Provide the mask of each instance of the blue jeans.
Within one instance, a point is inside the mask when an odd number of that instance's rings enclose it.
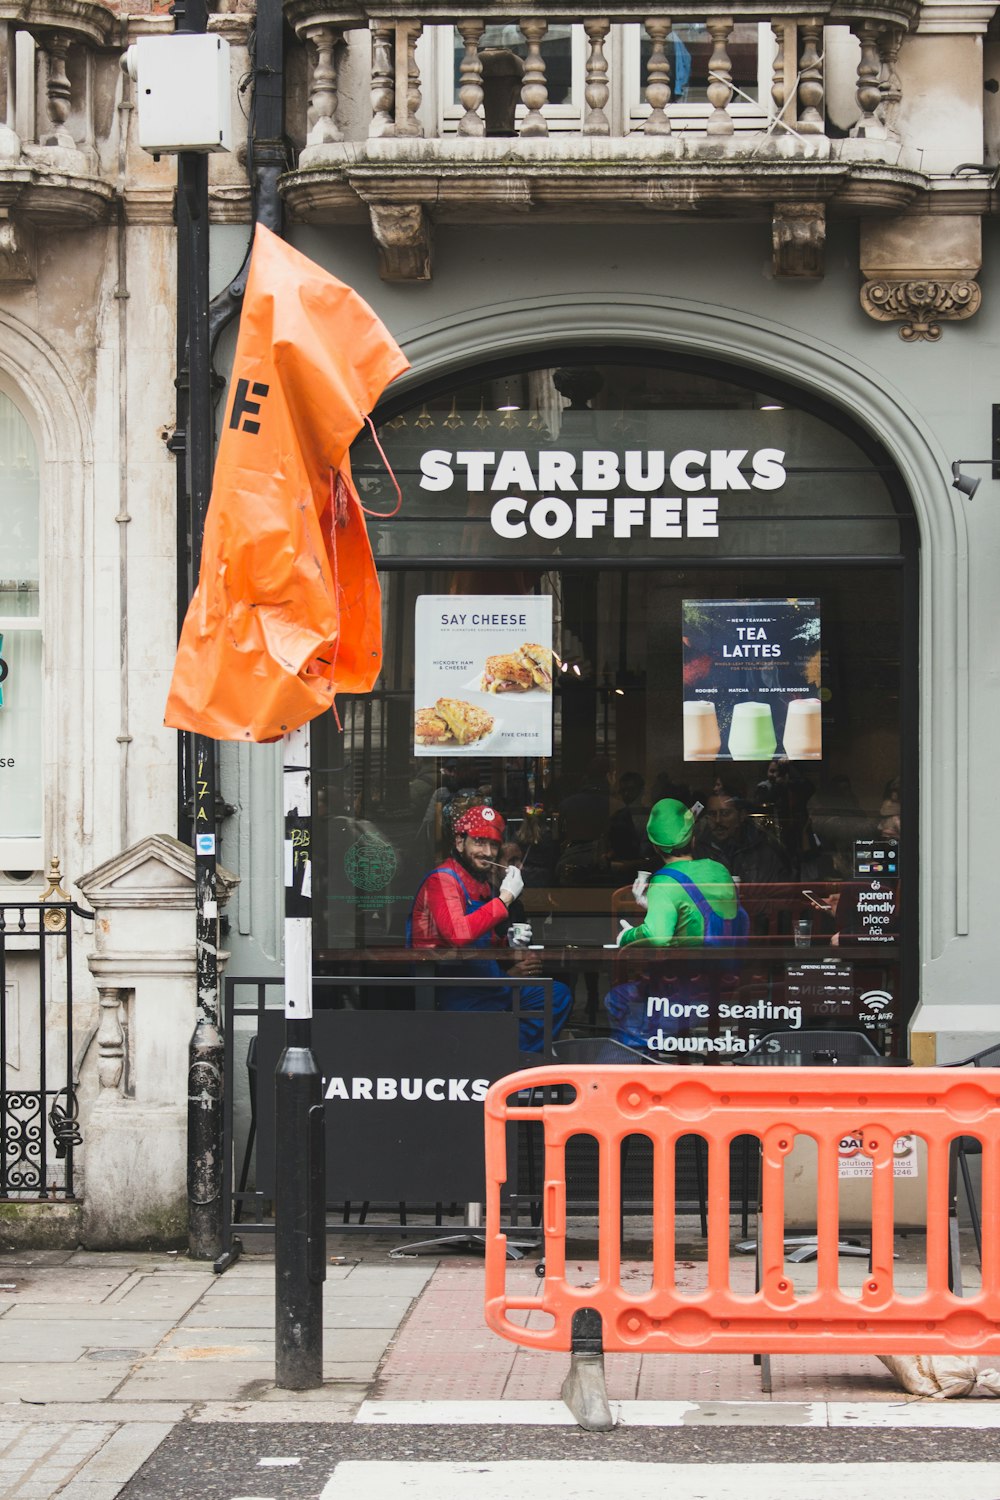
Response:
[[[442,1010],[499,1012],[514,1010],[513,988],[507,986],[481,987],[471,984],[467,990],[452,988],[439,990],[437,1006]],[[544,989],[539,985],[520,985],[519,1047],[522,1052],[541,1052],[543,1047],[543,1035]],[[552,987],[552,1036],[557,1038],[566,1022],[573,1003],[573,997],[567,986],[559,981],[554,981]]]

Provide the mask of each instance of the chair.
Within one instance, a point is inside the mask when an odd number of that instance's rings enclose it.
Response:
[[[969,1168],[968,1157],[982,1154],[982,1146],[978,1138],[962,1136],[954,1144],[954,1151],[957,1167],[961,1173],[980,1265],[982,1265],[982,1243],[981,1216]],[[972,1066],[977,1067],[991,1067],[1000,1066],[1000,1044],[994,1044],[966,1058],[944,1065],[950,1067]]]
[[[616,944],[621,928],[621,920],[626,920],[632,925],[641,924],[646,912],[636,902],[631,886],[624,886],[614,890],[611,895],[611,942]]]
[[[864,1032],[815,1029],[773,1032],[761,1037],[755,1047],[744,1055],[733,1059],[733,1065],[780,1066],[894,1066],[897,1060],[884,1058]]]

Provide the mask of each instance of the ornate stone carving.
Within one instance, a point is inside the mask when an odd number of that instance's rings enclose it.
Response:
[[[799,25],[802,47],[799,64],[798,113],[797,130],[804,134],[823,134],[825,128],[823,114],[825,89],[823,58],[821,54],[824,30],[822,17],[810,17],[801,19]]]
[[[422,137],[425,132],[418,118],[422,102],[421,76],[416,59],[416,48],[423,30],[421,22],[409,22],[397,27],[396,40],[396,135]],[[406,88],[401,87],[401,67],[405,49]],[[405,97],[406,107],[405,119],[401,107],[401,100]]]
[[[395,134],[395,87],[394,32],[392,25],[376,22],[372,27],[371,105],[372,117],[369,133],[371,137],[378,138]]]
[[[647,68],[646,101],[650,106],[651,112],[645,121],[644,130],[646,134],[671,134],[671,124],[665,110],[671,98],[670,63],[666,53],[666,41],[672,29],[672,23],[668,18],[653,18],[646,19],[644,24],[651,41],[651,49]]]
[[[545,61],[541,51],[541,45],[548,28],[548,22],[540,17],[519,20],[519,27],[526,40],[527,48],[521,93],[521,98],[527,112],[521,125],[520,134],[525,137],[548,136],[548,126],[542,112],[548,101],[548,91]]]
[[[379,268],[382,279],[386,281],[427,281],[431,279],[431,250],[430,223],[424,208],[418,205],[369,204],[369,210],[373,234],[379,249]]]
[[[886,128],[878,113],[883,100],[881,81],[883,64],[879,51],[879,40],[881,28],[873,19],[852,23],[852,29],[860,45],[860,55],[857,72],[856,96],[861,116],[850,132],[852,137],[871,139],[885,139],[888,134]]]
[[[731,17],[708,17],[705,24],[713,43],[713,51],[709,60],[707,96],[712,108],[705,127],[709,136],[728,136],[734,134],[734,121],[727,110],[733,94],[732,79],[732,63],[726,46],[735,25]]]
[[[981,303],[981,291],[977,282],[969,278],[956,280],[902,279],[867,280],[860,290],[861,305],[870,316],[879,321],[902,321],[904,325],[899,331],[903,341],[937,341],[941,336],[940,322],[964,320],[977,313]]]
[[[459,135],[479,137],[486,133],[486,125],[479,112],[484,98],[482,61],[479,55],[479,44],[485,28],[485,22],[481,19],[468,19],[457,21],[456,26],[463,40],[464,50],[460,65],[460,79],[459,98],[465,112],[457,127]]]
[[[343,141],[343,134],[337,123],[338,92],[336,66],[334,58],[335,48],[341,40],[341,33],[332,26],[319,25],[305,28],[304,33],[311,50],[311,86],[309,98],[307,146],[322,145]]]
[[[774,275],[783,278],[812,279],[822,278],[824,272],[825,226],[825,205],[819,202],[775,204],[772,221],[772,250]]]
[[[62,886],[61,862],[59,856],[51,856],[46,877],[47,883],[39,898],[41,902],[67,903],[72,899]],[[64,931],[66,927],[66,911],[54,909],[44,914],[44,924],[47,931],[54,932]]]
[[[46,97],[51,129],[41,137],[41,145],[74,149],[76,144],[73,136],[65,126],[72,110],[72,92],[67,70],[67,60],[71,37],[61,33],[48,34],[45,40],[45,49],[48,60],[46,84]]]
[[[608,64],[604,49],[605,42],[610,28],[610,21],[606,19],[591,19],[584,22],[584,29],[589,41],[586,69],[585,98],[587,107],[583,125],[583,135],[611,136],[611,128],[605,110],[610,94],[608,83]]]
[[[122,1005],[127,992],[116,987],[99,986],[100,1017],[96,1040],[98,1048],[97,1072],[101,1089],[120,1090],[124,1071],[125,1047],[125,1033],[122,1023]]]

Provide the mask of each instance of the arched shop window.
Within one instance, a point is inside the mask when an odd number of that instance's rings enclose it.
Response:
[[[35,442],[24,416],[9,397],[0,389],[0,641],[0,839],[0,870],[39,868],[42,833],[42,639],[40,609],[40,565],[39,466]]]
[[[453,810],[485,798],[503,813],[526,875],[525,911],[547,968],[574,986],[573,1027],[615,1032],[614,988],[641,981],[652,1050],[725,1059],[768,1030],[813,1025],[861,1025],[888,1048],[904,1049],[916,948],[916,521],[898,474],[877,441],[838,411],[748,371],[645,353],[568,350],[558,357],[478,368],[384,405],[377,416],[378,432],[404,492],[399,515],[369,524],[383,585],[385,668],[373,694],[339,702],[342,734],[329,714],[315,724],[316,949],[319,972],[344,974],[401,960],[409,905],[422,876],[447,852]],[[639,920],[628,892],[638,870],[657,867],[644,830],[650,805],[668,795],[697,809],[697,853],[731,863],[752,923],[749,942],[727,968],[697,955],[647,950],[646,974],[625,973],[613,945],[622,919]],[[374,445],[363,437],[352,451],[353,470],[368,508],[389,511],[395,500]]]

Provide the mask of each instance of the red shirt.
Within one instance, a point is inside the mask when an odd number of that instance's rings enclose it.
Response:
[[[489,882],[479,881],[454,858],[450,858],[425,878],[417,893],[412,912],[411,945],[415,948],[454,947],[469,946],[509,915],[506,904],[493,894]],[[478,910],[465,914],[469,903],[483,903]],[[489,946],[499,946],[500,938],[493,931]]]

